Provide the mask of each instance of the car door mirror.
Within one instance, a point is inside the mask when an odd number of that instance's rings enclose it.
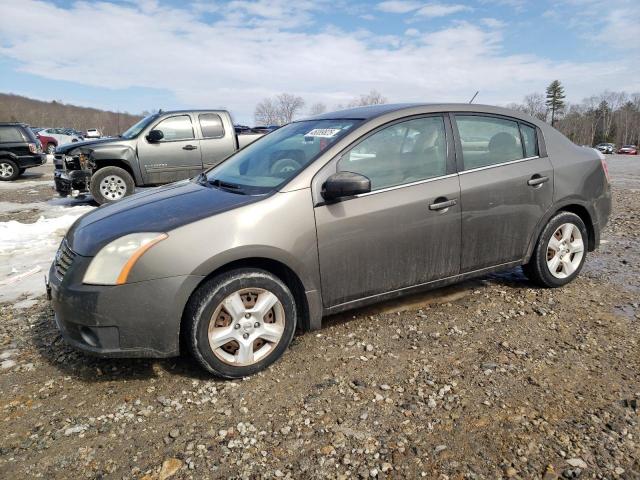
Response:
[[[159,130],[151,130],[146,137],[148,141],[152,143],[161,141],[164,137],[163,131]]]
[[[325,200],[331,201],[353,196],[371,191],[371,183],[370,179],[363,175],[351,172],[344,171],[335,173],[328,178],[324,184],[321,194]]]

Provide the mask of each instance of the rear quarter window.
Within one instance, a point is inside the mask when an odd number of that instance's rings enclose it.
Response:
[[[0,126],[0,143],[8,143],[25,142],[25,138],[24,138],[20,128],[13,126]]]
[[[520,128],[524,144],[525,151],[525,155],[527,158],[534,157],[539,155],[538,146],[537,136],[535,128],[525,124],[520,123]]]

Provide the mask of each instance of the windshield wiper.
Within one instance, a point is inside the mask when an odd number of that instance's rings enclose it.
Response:
[[[219,179],[214,179],[207,182],[214,187],[218,188],[222,190],[237,194],[246,195],[246,192],[243,191],[241,186],[233,183],[225,182]],[[205,177],[206,180],[206,174]]]

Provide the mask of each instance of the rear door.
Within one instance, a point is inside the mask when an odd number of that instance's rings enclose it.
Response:
[[[539,221],[552,204],[553,190],[553,167],[538,141],[541,132],[534,126],[513,118],[464,112],[453,115],[456,138],[460,176],[462,219],[461,273],[521,260],[525,255],[530,240]]]
[[[453,145],[448,124],[442,115],[432,115],[400,121],[378,129],[344,153],[333,168],[363,174],[371,180],[372,191],[337,203],[316,205],[315,210],[323,301],[327,308],[359,299],[409,287],[457,274],[459,270],[460,252],[460,229],[459,184],[453,159]]]
[[[201,137],[200,144],[203,168],[207,169],[218,164],[235,151],[235,133],[231,124],[223,119],[223,116],[218,113],[197,113],[197,123],[201,133]]]
[[[149,142],[144,134],[140,136],[137,143],[139,162],[147,184],[161,184],[189,178],[198,174],[203,169],[200,148],[200,142],[197,138],[191,115],[185,113],[165,117],[148,130],[160,130],[163,134],[163,140],[156,142]]]

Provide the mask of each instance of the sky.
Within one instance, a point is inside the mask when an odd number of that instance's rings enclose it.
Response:
[[[555,78],[564,84],[568,101],[576,102],[606,89],[640,93],[640,0],[516,0],[432,1],[410,0],[363,1],[351,0],[280,0],[234,1],[174,0],[73,1],[61,0],[0,0],[0,92],[131,113],[182,108],[228,108],[238,123],[253,124],[253,112],[258,101],[285,92],[302,96],[307,103],[303,114],[313,103],[322,102],[331,110],[372,89],[379,91],[391,102],[467,102],[478,89],[477,103],[502,105],[521,101],[524,95],[542,91]]]

